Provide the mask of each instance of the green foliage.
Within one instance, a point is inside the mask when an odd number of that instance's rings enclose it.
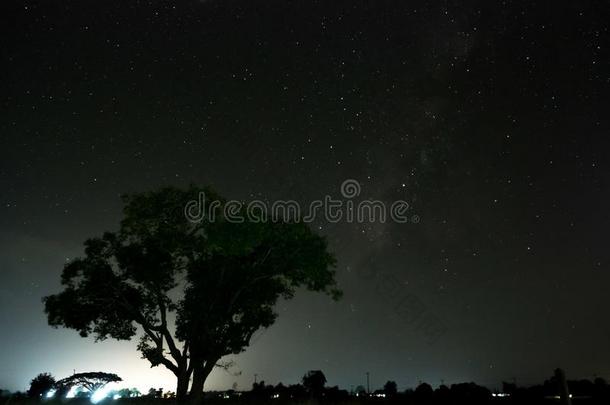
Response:
[[[244,350],[256,330],[271,326],[277,317],[274,306],[279,298],[291,299],[299,288],[323,292],[338,300],[341,294],[334,279],[335,258],[328,252],[326,240],[313,232],[307,225],[297,222],[250,222],[234,223],[223,218],[221,208],[213,221],[208,217],[197,223],[188,222],[184,213],[186,205],[205,192],[205,213],[211,203],[224,204],[224,200],[210,189],[191,186],[187,189],[168,188],[124,197],[124,215],[119,231],[85,241],[85,256],[67,263],[62,274],[63,291],[43,299],[50,326],[75,329],[84,337],[92,335],[98,340],[106,339],[129,340],[142,331],[138,348],[152,366],[164,365],[179,378],[178,397],[184,390],[192,373],[204,379],[221,357]],[[176,320],[176,331],[169,327],[168,317],[171,313]]]
[[[334,263],[333,257],[327,253],[326,242],[301,223],[288,224],[225,224],[224,228],[232,228],[236,225],[233,235],[243,235],[242,230],[249,235],[248,239],[234,238],[229,249],[215,248],[214,252],[193,262],[187,273],[188,285],[186,289],[185,299],[181,302],[178,320],[178,335],[181,339],[199,343],[220,354],[239,353],[247,345],[252,334],[261,327],[268,327],[277,319],[273,307],[279,296],[288,299],[293,297],[296,288],[302,286],[315,291],[328,289],[328,293],[339,296],[334,286],[333,272],[328,270]]]

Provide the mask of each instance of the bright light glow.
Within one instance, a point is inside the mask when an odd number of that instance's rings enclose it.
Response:
[[[113,400],[117,400],[121,398],[122,397],[118,394],[116,394],[113,396]]]
[[[111,389],[108,385],[96,391],[91,395],[90,401],[94,404],[96,404],[105,399],[106,399],[109,394],[111,390]]]
[[[49,399],[54,397],[56,392],[56,390],[54,389],[52,389],[46,393],[45,398]]]
[[[279,397],[279,393],[278,395],[277,393],[273,395],[273,397],[274,399],[278,399]]]
[[[75,398],[78,391],[78,387],[74,386],[72,386],[66,395],[66,398],[69,399]]]

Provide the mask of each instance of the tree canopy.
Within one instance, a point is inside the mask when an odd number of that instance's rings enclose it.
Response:
[[[388,380],[384,385],[383,390],[386,395],[391,397],[396,395],[398,391],[397,387],[397,383],[394,381]]]
[[[82,388],[92,393],[110,383],[115,382],[121,382],[122,380],[118,375],[104,372],[87,372],[83,373],[77,373],[58,381],[55,385],[60,391],[67,391],[72,387],[77,387]]]
[[[40,398],[44,394],[51,390],[55,387],[56,379],[49,373],[41,373],[31,380],[30,385],[28,392],[28,396],[35,398]]]
[[[324,387],[327,381],[325,376],[321,370],[310,370],[303,376],[302,381],[303,385],[308,391],[312,396],[317,397],[321,396],[322,392],[324,391]]]
[[[274,306],[278,298],[291,299],[299,288],[326,293],[336,300],[340,295],[335,279],[335,259],[328,251],[326,240],[301,222],[231,222],[221,214],[194,222],[187,220],[184,211],[189,202],[198,200],[202,192],[205,196],[202,209],[207,210],[212,203],[224,206],[225,201],[211,189],[192,186],[186,189],[169,187],[155,191],[124,196],[124,215],[119,229],[85,241],[84,257],[73,260],[65,265],[61,278],[63,289],[60,293],[43,298],[49,325],[77,330],[84,337],[91,335],[97,340],[107,339],[128,340],[139,336],[139,350],[152,367],[163,365],[177,376],[177,397],[186,395],[192,377],[191,394],[200,395],[205,380],[221,357],[244,351],[255,331],[271,326],[277,317]]]

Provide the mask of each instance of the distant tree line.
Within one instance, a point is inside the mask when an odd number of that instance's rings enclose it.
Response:
[[[349,402],[379,402],[400,403],[417,405],[456,404],[480,405],[485,404],[559,404],[560,383],[555,375],[541,384],[525,387],[518,386],[514,383],[503,382],[501,391],[492,391],[473,382],[441,385],[435,389],[429,384],[424,382],[413,388],[399,391],[396,381],[387,381],[381,389],[369,392],[361,385],[350,391],[334,386],[326,386],[327,380],[322,370],[313,370],[306,373],[299,384],[285,385],[281,383],[270,385],[262,381],[254,383],[249,391],[239,391],[235,389],[218,392],[207,392],[204,400],[214,402],[218,400],[233,402],[271,403],[320,402],[332,403]],[[117,375],[97,372],[77,374],[57,382],[50,373],[41,373],[32,380],[27,395],[22,393],[12,394],[12,398],[17,399],[28,397],[43,400],[47,391],[67,386],[67,382],[89,387],[84,396],[110,382],[120,381]],[[596,378],[592,380],[569,380],[567,383],[573,405],[584,404],[610,404],[610,387],[604,379]],[[176,399],[175,393],[152,388],[143,396],[135,389],[123,389],[116,392],[121,400],[142,398],[147,401],[154,400],[164,401]],[[11,396],[7,390],[0,390],[0,396],[5,397]]]
[[[240,392],[233,390],[221,392],[208,393],[207,398],[235,399],[259,402],[266,402],[272,399],[294,402],[305,402],[313,399],[319,402],[337,403],[342,402],[387,402],[419,405],[450,404],[464,404],[473,405],[494,403],[511,404],[559,404],[560,384],[554,376],[542,384],[519,388],[516,384],[504,382],[501,391],[494,391],[473,382],[458,383],[449,385],[441,385],[435,389],[428,383],[420,383],[417,387],[399,391],[396,381],[387,381],[381,389],[369,392],[361,385],[350,392],[335,386],[327,387],[325,375],[319,370],[307,372],[300,384],[286,385],[280,383],[274,386],[268,385],[263,381],[254,383],[250,391]],[[573,405],[582,404],[610,404],[610,387],[604,379],[598,378],[592,380],[575,380],[567,381]]]

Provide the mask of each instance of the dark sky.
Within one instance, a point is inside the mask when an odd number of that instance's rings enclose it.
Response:
[[[148,367],[130,343],[93,343],[74,332],[47,327],[40,297],[59,291],[59,276],[64,262],[81,254],[84,239],[117,228],[121,213],[120,193],[148,190],[164,185],[209,184],[229,199],[293,199],[305,203],[328,195],[340,197],[339,187],[346,178],[360,181],[363,198],[409,201],[419,224],[315,224],[338,257],[338,279],[346,294],[339,304],[312,294],[300,294],[293,302],[280,304],[278,324],[256,337],[248,351],[236,358],[239,377],[216,370],[206,388],[250,387],[255,372],[268,383],[297,382],[308,369],[323,369],[330,384],[348,388],[363,383],[369,370],[373,389],[394,378],[402,390],[423,380],[436,384],[471,380],[493,387],[516,378],[518,383],[538,383],[560,365],[570,378],[610,377],[609,268],[608,232],[609,226],[610,5],[606,2],[420,1],[312,1],[308,0],[102,1],[3,1],[0,12],[0,190],[0,388],[24,389],[35,374],[48,370],[60,378],[76,371],[116,371],[130,386],[174,388],[171,374]],[[441,322],[446,331],[436,340],[401,313],[402,301],[417,302],[418,315]]]

